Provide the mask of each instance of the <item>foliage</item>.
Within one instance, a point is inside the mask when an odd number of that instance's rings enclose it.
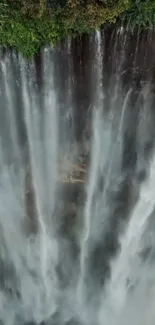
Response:
[[[126,24],[131,28],[138,26],[142,26],[147,27],[155,23],[155,0],[1,0],[0,7],[0,44],[3,46],[12,46],[29,58],[38,51],[40,47],[46,44],[54,44],[57,40],[66,36],[67,35],[74,35],[78,33],[87,33],[102,26],[102,25],[112,23],[118,20]]]
[[[47,0],[47,6],[50,7],[54,8],[63,7],[67,4],[67,0]]]
[[[58,26],[53,20],[51,24],[45,20],[39,19],[34,20],[30,19],[32,20],[21,20],[23,21],[10,20],[8,24],[3,24],[2,29],[0,36],[0,42],[2,45],[9,46],[15,46],[18,51],[23,53],[27,57],[31,56],[37,52],[41,45],[48,43],[54,44],[54,42],[58,39],[59,33]]]
[[[155,22],[155,0],[132,0],[130,7],[124,13],[121,18],[122,18],[122,20],[127,26],[128,24],[128,28],[132,29],[132,30],[137,27],[140,28],[149,28],[154,26]]]
[[[40,0],[40,7],[36,6],[36,7],[30,10],[30,2],[27,1],[25,8],[25,1],[23,2],[23,6],[21,6],[21,0],[19,4],[16,0],[11,7],[12,11],[11,9],[5,11],[6,15],[1,19],[0,28],[0,44],[3,46],[8,46],[15,47],[18,51],[23,53],[25,57],[29,57],[33,55],[38,51],[40,47],[46,44],[50,44],[53,45],[63,34],[61,23],[57,21],[57,17],[56,13],[50,15],[50,18],[44,10],[45,10]],[[7,6],[7,9],[11,8]]]
[[[87,6],[81,6],[81,5],[80,1],[70,1],[72,0],[68,1],[68,6],[65,10],[65,14],[63,19],[64,27],[65,28],[67,32],[74,32],[81,33],[85,32],[86,33],[94,29],[98,28],[102,25],[106,23],[110,23],[115,22],[117,17],[128,7],[129,1],[127,0],[120,0],[109,6],[102,6],[100,5],[96,2],[89,2],[88,1]]]

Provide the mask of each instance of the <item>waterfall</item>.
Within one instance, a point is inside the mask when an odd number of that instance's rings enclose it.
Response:
[[[154,321],[153,301],[155,294],[155,280],[154,276],[155,258],[154,222],[155,206],[154,190],[155,178],[155,150],[154,146],[155,130],[155,115],[154,74],[155,55],[152,41],[155,33],[149,31],[144,33],[139,32],[132,34],[122,27],[117,30],[99,30],[89,36],[84,35],[62,42],[53,49],[48,47],[43,49],[34,59],[27,60],[13,49],[8,49],[0,58],[0,325],[103,325],[107,323],[111,325],[145,324],[152,325]]]

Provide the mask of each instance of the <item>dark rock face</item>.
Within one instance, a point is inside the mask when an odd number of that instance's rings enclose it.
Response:
[[[34,233],[34,234],[38,232],[39,228],[37,213],[36,204],[35,190],[34,188],[33,179],[30,168],[26,171],[25,178],[25,214],[26,212],[25,219],[25,224],[26,232],[30,233]]]
[[[110,276],[109,260],[116,252],[119,248],[117,237],[117,231],[119,228],[120,220],[127,220],[131,206],[133,206],[138,196],[138,184],[136,189],[132,183],[135,177],[137,184],[143,182],[147,175],[147,170],[145,167],[139,170],[137,168],[138,160],[137,127],[140,118],[141,110],[144,104],[144,98],[140,93],[144,85],[154,80],[155,54],[155,48],[152,44],[151,40],[155,35],[151,31],[131,34],[124,30],[119,31],[112,28],[106,28],[101,34],[100,52],[102,84],[104,96],[103,104],[103,110],[106,114],[113,109],[111,99],[112,95],[117,84],[120,88],[120,93],[118,92],[115,104],[116,111],[122,104],[119,98],[125,96],[131,87],[131,95],[129,96],[128,105],[129,109],[125,115],[123,137],[123,141],[122,172],[125,176],[119,189],[116,193],[110,193],[111,197],[111,204],[113,204],[114,208],[111,214],[111,220],[110,227],[105,238],[100,240],[92,253],[90,264],[90,269],[92,273],[92,277],[97,279],[99,286],[104,283],[104,279]],[[63,42],[53,51],[52,58],[54,61],[54,77],[60,110],[60,114],[63,122],[68,107],[66,104],[68,100],[68,84],[70,84],[71,97],[70,98],[70,104],[73,108],[73,111],[66,123],[73,147],[78,145],[79,149],[79,155],[86,156],[86,165],[88,169],[90,157],[91,126],[92,108],[95,103],[98,84],[97,79],[97,70],[95,58],[97,44],[94,35],[83,35],[71,40],[70,49],[68,50],[67,43]],[[86,177],[83,178],[83,172],[77,176],[73,170],[73,177],[65,182],[61,182],[58,188],[60,200],[55,209],[55,213],[60,215],[61,223],[61,234],[69,235],[76,219],[79,206],[82,206],[86,198],[85,187]],[[152,134],[144,144],[142,149],[144,160],[148,161],[154,146],[154,133],[153,122],[150,130]],[[38,56],[36,59],[36,70],[38,77],[38,84],[41,88],[42,82],[41,67],[42,63]],[[151,101],[151,109],[149,113],[155,122],[155,112],[153,108],[155,101],[153,85],[151,89],[152,96]],[[103,192],[105,181],[102,176],[99,181],[98,187],[96,191],[96,196]],[[64,140],[60,133],[60,141],[62,144]],[[87,151],[85,145],[86,141],[88,144]],[[113,214],[117,217],[112,218]]]
[[[86,185],[90,160],[92,128],[91,124],[93,109],[101,108],[106,121],[108,114],[114,115],[121,110],[127,97],[127,108],[124,114],[121,138],[122,142],[121,173],[122,178],[119,183],[116,174],[114,181],[106,187],[108,167],[98,180],[92,202],[92,215],[94,211],[95,201],[102,198],[105,188],[109,210],[106,232],[102,231],[101,224],[101,232],[89,254],[87,266],[89,276],[86,280],[88,289],[88,300],[93,296],[92,281],[97,292],[111,276],[110,262],[120,249],[118,234],[124,231],[124,227],[128,223],[129,217],[139,195],[139,187],[147,177],[148,165],[154,147],[155,131],[155,97],[154,93],[155,63],[155,48],[153,40],[155,36],[153,31],[131,34],[125,31],[108,28],[101,32],[100,47],[94,35],[83,35],[72,39],[70,44],[64,41],[51,51],[51,62],[53,62],[53,84],[60,116],[58,135],[60,148],[64,149],[67,142],[67,150],[72,153],[74,147],[76,152],[74,162],[66,173],[60,171],[57,186],[57,201],[55,205],[54,216],[58,224],[57,233],[60,238],[59,245],[64,248],[60,253],[60,262],[57,263],[56,267],[60,288],[65,291],[75,270],[79,270],[79,263],[80,246],[77,239],[75,229],[79,220],[83,218],[83,209],[86,199]],[[30,164],[29,154],[27,146],[28,138],[22,110],[22,99],[20,81],[17,71],[18,64],[10,54],[14,73],[18,81],[15,85],[17,98],[15,99],[19,128],[18,130],[22,155],[25,165],[25,181],[24,185],[25,197],[25,218],[24,229],[27,235],[39,232],[39,224],[37,214],[35,193],[31,169],[26,169]],[[12,265],[6,265],[2,259],[0,263],[0,287],[10,296],[14,295],[20,301],[20,295],[16,287],[16,274]],[[44,66],[43,57],[40,52],[35,59],[35,89],[38,96],[38,107],[40,111],[44,110],[42,95],[44,87],[43,72]],[[32,321],[24,325],[79,325],[78,321],[74,318],[66,322],[61,319],[61,310],[56,315],[40,324],[36,324]],[[144,261],[152,255],[152,247],[148,245],[139,254],[139,258]],[[138,132],[138,126],[143,112],[145,113],[143,122],[146,132],[144,140]],[[140,92],[148,81],[152,84],[149,91],[149,95],[147,100],[147,92]],[[5,129],[3,122],[5,115],[5,109],[0,115],[0,129]],[[134,286],[131,279],[127,278],[126,285],[132,290]],[[66,255],[70,253],[71,265],[65,261]],[[13,277],[13,288],[5,279]],[[148,99],[148,115],[144,111],[145,103]],[[98,209],[98,213],[103,217],[104,211]],[[98,76],[99,71],[101,80],[99,84]],[[0,97],[3,104],[3,91]],[[144,164],[139,163],[142,158]],[[113,141],[117,140],[114,134]],[[61,158],[63,166],[63,154]],[[127,96],[129,89],[131,93]],[[100,94],[103,95],[100,101]]]

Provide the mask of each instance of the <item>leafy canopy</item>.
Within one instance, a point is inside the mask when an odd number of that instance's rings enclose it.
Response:
[[[5,46],[12,46],[27,57],[33,56],[44,45],[49,44],[54,45],[56,41],[69,35],[75,35],[81,33],[87,33],[104,25],[107,24],[118,22],[126,24],[132,29],[137,26],[146,28],[155,24],[155,0],[25,0],[1,0],[0,7],[0,45]]]

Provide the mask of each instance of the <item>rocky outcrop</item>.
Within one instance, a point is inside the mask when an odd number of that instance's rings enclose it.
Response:
[[[77,214],[78,209],[84,202],[85,183],[87,178],[87,165],[84,163],[75,163],[66,167],[66,168],[62,165],[59,166],[59,176],[57,184],[57,195],[56,195],[58,199],[55,208],[55,214],[60,216],[62,220],[62,227],[65,227],[65,224],[69,222],[69,220],[74,220]],[[24,199],[25,197],[25,218],[26,228],[28,232],[36,233],[39,229],[39,225],[38,221],[37,212],[35,192],[33,181],[33,178],[30,167],[26,170],[25,177],[24,190],[25,194]]]

